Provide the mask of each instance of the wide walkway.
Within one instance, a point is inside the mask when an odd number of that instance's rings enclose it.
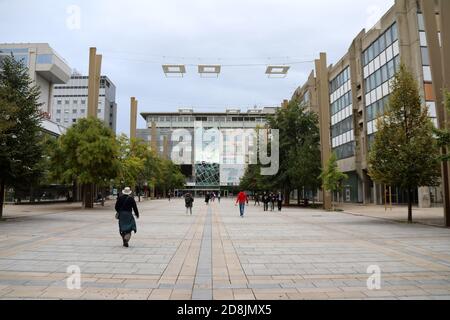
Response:
[[[138,233],[132,237],[129,248],[122,247],[112,202],[92,210],[82,210],[76,205],[58,204],[33,207],[27,206],[6,206],[5,221],[0,221],[0,299],[273,299],[450,299],[450,230],[418,224],[407,224],[338,212],[292,208],[271,212],[263,212],[262,207],[249,206],[243,219],[239,217],[237,208],[231,200],[223,199],[208,206],[200,199],[195,199],[193,216],[185,215],[184,201],[176,199],[170,202],[166,200],[146,201],[138,204],[142,214],[138,222]],[[66,285],[67,267],[77,265],[81,271],[81,289],[69,290]],[[369,266],[378,266],[381,272],[381,288],[369,291],[367,283]]]

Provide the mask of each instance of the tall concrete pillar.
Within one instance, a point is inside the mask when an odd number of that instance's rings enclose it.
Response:
[[[429,51],[432,79],[435,95],[437,120],[439,128],[447,128],[449,123],[448,115],[445,109],[443,97],[443,89],[450,90],[450,62],[448,58],[450,55],[450,2],[447,0],[442,0],[438,1],[439,5],[435,8],[435,1],[421,0],[421,7],[424,19],[428,49]],[[450,225],[450,198],[449,165],[443,162],[441,166],[443,191],[444,212],[445,224],[448,228]],[[439,43],[438,30],[440,25],[441,43],[441,47]],[[445,147],[441,151],[444,155],[449,151]],[[439,10],[440,15],[436,18],[436,9]]]
[[[321,148],[321,157],[322,167],[325,167],[330,157],[331,152],[330,137],[330,113],[329,90],[329,81],[327,64],[326,53],[320,53],[320,59],[316,59],[315,62],[316,76],[318,89],[319,115],[320,138]],[[332,206],[332,200],[330,192],[323,190],[323,202],[325,210],[330,210]]]
[[[95,102],[96,110],[97,108],[98,110],[99,94],[100,85],[101,75],[101,69],[102,59],[102,55],[96,55],[95,64]],[[98,114],[97,109],[96,111],[96,115]]]
[[[96,118],[97,116],[100,82],[102,56],[96,54],[96,48],[91,46],[89,57],[89,67],[88,90],[88,110],[87,115]]]
[[[135,97],[131,97],[130,110],[130,139],[134,139],[136,138],[137,114],[137,103],[138,103]]]

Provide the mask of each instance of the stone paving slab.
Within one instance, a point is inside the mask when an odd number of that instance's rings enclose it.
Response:
[[[247,205],[245,217],[241,219],[233,201],[227,199],[206,206],[203,201],[196,201],[192,216],[186,215],[183,200],[175,199],[138,202],[141,213],[137,234],[133,234],[129,248],[122,247],[113,208],[114,202],[109,200],[104,207],[82,210],[78,204],[62,204],[31,206],[6,206],[5,220],[0,223],[0,299],[161,299],[165,300],[204,299],[300,299],[450,299],[450,230],[421,224],[408,224],[360,215],[309,209],[285,208],[280,212],[263,212],[262,207]],[[67,267],[76,265],[81,269],[81,289],[67,289]],[[380,290],[369,290],[366,283],[370,274],[366,269],[372,265],[379,266],[381,273]]]

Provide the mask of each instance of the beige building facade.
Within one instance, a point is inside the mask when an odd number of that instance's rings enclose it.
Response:
[[[396,0],[394,5],[388,10],[372,29],[367,31],[363,29],[352,41],[348,50],[337,63],[329,65],[326,73],[318,72],[317,68],[311,72],[306,82],[294,92],[292,98],[304,103],[313,111],[326,115],[329,109],[329,116],[326,122],[320,121],[321,131],[327,130],[331,151],[337,155],[339,168],[349,176],[342,193],[333,196],[344,202],[381,204],[390,197],[384,186],[374,183],[368,175],[367,166],[368,154],[376,132],[376,120],[386,107],[390,93],[390,82],[402,62],[412,71],[418,83],[423,102],[429,109],[429,115],[433,122],[438,126],[436,99],[433,87],[433,79],[431,69],[431,59],[428,48],[425,24],[420,2],[415,0]],[[423,187],[415,192],[415,201],[423,208],[442,202],[443,195],[440,187]],[[392,185],[390,193],[393,203],[404,203],[406,199],[406,192]],[[329,84],[329,102],[320,102],[320,90],[318,84],[327,80]],[[450,12],[440,13],[439,1],[433,1],[437,21],[446,17],[450,20]],[[441,31],[438,23],[437,32]]]

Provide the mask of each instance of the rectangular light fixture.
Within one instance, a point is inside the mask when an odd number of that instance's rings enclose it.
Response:
[[[185,65],[162,65],[163,71],[167,78],[168,77],[184,77],[182,76],[186,73],[186,69]]]
[[[287,76],[287,73],[290,68],[290,66],[282,66],[268,65],[265,73],[267,74],[269,78],[273,78],[277,77],[279,78],[283,78]]]
[[[221,66],[219,65],[198,65],[198,73],[199,73],[201,77],[218,77],[221,71]]]

